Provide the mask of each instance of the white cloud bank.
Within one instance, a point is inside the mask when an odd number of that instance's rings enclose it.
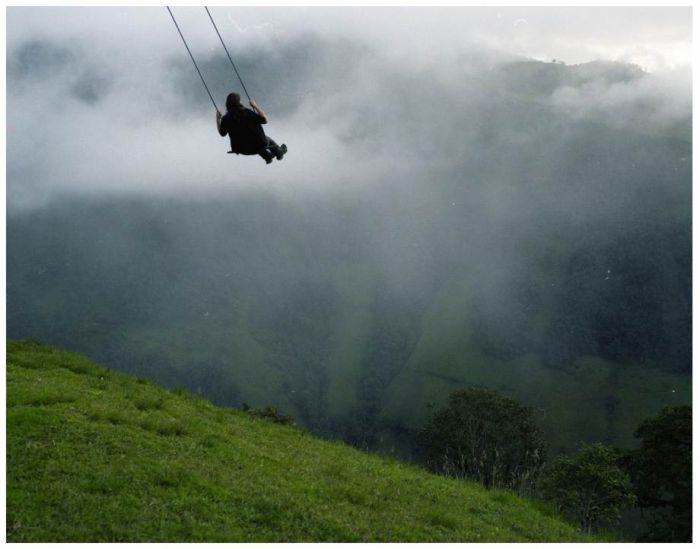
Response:
[[[314,48],[334,48],[341,41],[358,45],[350,60],[341,53],[322,56],[329,64],[327,74],[318,68],[313,81],[301,82],[296,104],[285,114],[270,111],[269,135],[289,144],[290,153],[283,163],[266,166],[260,158],[227,155],[228,143],[215,132],[213,112],[203,111],[209,100],[200,88],[195,99],[183,96],[180,65],[191,71],[192,87],[200,84],[165,8],[9,8],[7,14],[7,148],[8,206],[38,204],[55,193],[79,190],[86,192],[212,192],[260,186],[280,190],[356,186],[392,178],[396,180],[431,169],[445,160],[419,139],[421,132],[438,141],[447,130],[469,135],[468,129],[449,127],[469,118],[470,90],[479,85],[480,71],[489,71],[499,57],[490,52],[577,63],[600,57],[639,62],[657,72],[636,82],[563,87],[552,94],[551,103],[569,116],[627,119],[648,115],[647,125],[675,123],[690,113],[690,9],[682,8],[228,8],[212,8],[233,54],[257,52],[256,70],[275,85],[274,93],[287,94],[289,82],[265,72],[269,65],[266,51],[283,57],[300,37],[319,36]],[[223,54],[202,8],[173,8],[199,61]],[[316,64],[322,51],[290,50],[298,67]],[[267,90],[252,90],[255,97],[273,94]],[[191,101],[201,102],[201,109],[192,107]],[[220,105],[224,91],[216,93]]]

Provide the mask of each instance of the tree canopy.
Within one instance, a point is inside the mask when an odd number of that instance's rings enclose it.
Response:
[[[560,509],[576,520],[582,528],[589,532],[596,527],[612,525],[618,521],[622,510],[633,506],[635,502],[634,488],[628,474],[619,465],[619,451],[599,443],[589,445],[584,445],[576,456],[559,456],[548,469],[540,481],[540,491],[543,497],[551,501]]]
[[[478,388],[469,388],[451,393],[446,407],[436,412],[421,433],[419,438],[428,466],[432,469],[449,475],[477,480],[487,486],[500,486],[523,490],[531,486],[545,461],[546,447],[542,433],[532,422],[530,409],[509,398],[490,390]]]
[[[649,530],[642,536],[641,541],[690,542],[692,535],[692,408],[688,406],[665,407],[658,416],[644,421],[636,431],[635,436],[641,439],[640,448],[631,454],[630,471],[638,493],[639,505],[648,517]]]

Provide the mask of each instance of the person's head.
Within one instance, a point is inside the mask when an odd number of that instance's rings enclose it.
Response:
[[[231,93],[227,96],[226,103],[226,107],[227,111],[232,111],[243,108],[241,101],[240,95],[236,93]]]

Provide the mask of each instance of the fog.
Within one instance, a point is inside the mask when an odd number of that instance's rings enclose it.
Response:
[[[687,393],[690,364],[690,259],[691,129],[690,10],[686,8],[352,8],[240,9],[216,7],[211,10],[252,96],[269,115],[268,135],[290,147],[286,158],[267,167],[261,157],[228,155],[228,140],[216,132],[213,108],[166,11],[161,8],[8,8],[7,86],[8,335],[34,338],[82,351],[112,366],[201,391],[221,404],[271,403],[293,413],[316,431],[360,443],[360,434],[415,426],[415,418],[398,404],[414,401],[417,410],[463,384],[485,384],[537,405],[587,383],[603,419],[589,431],[575,413],[548,429],[569,433],[556,444],[569,449],[580,439],[630,443],[633,423]],[[228,91],[241,90],[203,8],[173,8],[220,110]],[[652,387],[640,403],[629,399],[629,382],[645,378]],[[550,391],[526,388],[513,373],[518,368]],[[578,376],[603,369],[611,378],[599,385]]]
[[[215,131],[211,105],[165,9],[150,8],[9,8],[7,41],[8,207],[28,205],[64,191],[204,192],[263,186],[274,189],[333,188],[369,184],[392,175],[413,174],[456,161],[455,152],[483,146],[470,122],[478,116],[485,93],[512,93],[519,85],[511,78],[504,88],[496,81],[483,81],[503,63],[522,56],[565,59],[557,45],[564,35],[580,43],[571,59],[592,61],[591,47],[608,45],[615,58],[636,60],[618,55],[639,41],[646,44],[665,39],[657,54],[669,57],[656,73],[633,82],[602,82],[598,79],[547,91],[537,102],[550,102],[570,115],[585,118],[592,114],[630,126],[650,124],[660,128],[687,118],[690,106],[689,66],[670,68],[685,58],[673,54],[673,47],[689,37],[689,11],[682,9],[575,10],[555,9],[409,8],[235,9],[211,8],[252,94],[270,114],[269,134],[292,149],[284,165],[263,170],[258,159],[224,155],[227,143]],[[203,9],[175,8],[175,13],[220,107],[230,89],[241,89]]]

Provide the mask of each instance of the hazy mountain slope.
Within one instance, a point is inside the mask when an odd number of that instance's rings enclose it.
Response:
[[[487,491],[479,485],[436,476],[390,459],[362,453],[343,444],[318,440],[302,431],[255,418],[235,409],[218,408],[202,398],[176,391],[167,391],[147,381],[98,366],[82,357],[33,343],[9,341],[7,363],[7,510],[8,542],[185,541],[582,541],[586,538],[538,505],[502,491]]]
[[[578,443],[599,441],[629,447],[636,445],[633,433],[643,420],[656,414],[659,406],[686,404],[692,402],[692,383],[689,377],[639,365],[625,365],[593,357],[581,357],[568,367],[560,369],[546,368],[537,355],[525,355],[511,359],[500,359],[490,356],[480,347],[472,315],[474,310],[470,297],[471,284],[460,280],[445,285],[426,314],[421,335],[410,358],[389,386],[383,400],[382,419],[390,425],[403,424],[418,429],[427,422],[432,406],[441,406],[451,392],[466,386],[477,386],[493,388],[535,409],[535,420],[544,431],[553,453],[570,450]],[[381,433],[386,440],[392,440],[391,430]]]
[[[288,163],[271,176],[281,185],[239,189],[238,158],[215,175],[226,180],[226,191],[204,191],[209,181],[186,170],[177,192],[166,192],[160,178],[139,180],[144,192],[108,193],[97,180],[88,191],[42,196],[46,206],[7,211],[7,324],[9,337],[30,337],[83,353],[113,368],[148,377],[167,386],[182,384],[222,405],[274,403],[316,433],[373,446],[380,430],[400,432],[418,423],[427,403],[440,404],[445,392],[464,383],[485,384],[539,408],[543,421],[556,408],[556,424],[546,425],[553,447],[574,449],[581,439],[628,445],[637,421],[686,396],[691,374],[692,167],[687,96],[664,81],[628,65],[604,62],[573,66],[551,63],[484,60],[418,70],[414,65],[394,64],[355,47],[323,49],[314,41],[293,45],[280,57],[326,78],[324,108],[304,123],[329,130],[342,143],[343,158],[329,173],[308,171],[313,189],[292,181]],[[204,115],[200,86],[185,59],[173,69],[180,110]],[[372,90],[349,89],[346,83],[364,69],[372,69]],[[275,109],[294,112],[295,98],[273,86]],[[21,189],[48,182],[8,172],[8,182]],[[563,412],[566,401],[584,402],[595,411],[583,417],[575,410]],[[342,56],[353,56],[353,76],[346,75]],[[297,73],[291,89],[303,91],[303,74]],[[317,149],[307,147],[297,157],[312,160]]]

